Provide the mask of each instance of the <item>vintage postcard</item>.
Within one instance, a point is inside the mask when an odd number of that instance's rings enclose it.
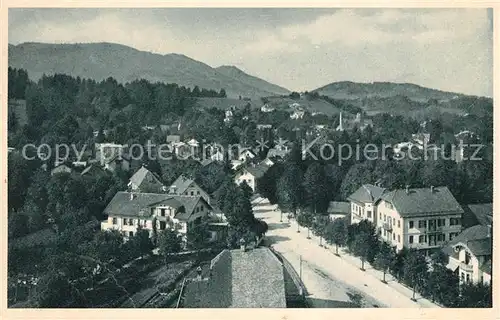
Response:
[[[399,316],[423,316],[454,308],[456,314],[477,317],[478,308],[493,310],[494,259],[493,150],[494,11],[494,7],[388,8],[341,7],[164,7],[61,7],[12,6],[4,9],[3,67],[4,90],[5,174],[5,311],[15,317],[22,317],[18,310],[30,311],[33,317],[47,309],[98,309],[104,312],[131,312],[117,309],[154,308],[154,316],[182,317],[205,318],[195,309],[263,308],[277,311],[272,317],[293,317],[294,309],[321,309],[325,318],[348,309],[409,309]],[[456,308],[476,308],[466,314]],[[63,315],[74,318],[83,310]]]

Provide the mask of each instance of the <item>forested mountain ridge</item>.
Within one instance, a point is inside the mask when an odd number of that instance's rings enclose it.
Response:
[[[43,74],[52,74],[59,73],[93,79],[99,81],[112,77],[121,83],[131,82],[138,79],[145,79],[153,82],[176,83],[182,86],[193,88],[197,86],[218,91],[222,88],[226,89],[228,96],[233,97],[241,96],[254,98],[264,96],[287,93],[288,90],[242,72],[235,77],[230,74],[226,68],[213,68],[206,64],[190,58],[184,55],[175,53],[162,55],[138,50],[127,46],[111,43],[65,44],[31,43],[24,43],[17,45],[9,45],[8,56],[10,67],[26,69],[32,79],[37,80],[41,78]]]

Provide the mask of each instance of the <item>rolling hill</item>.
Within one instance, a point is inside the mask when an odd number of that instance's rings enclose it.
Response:
[[[465,95],[456,93],[440,91],[441,90],[432,89],[409,83],[374,82],[372,83],[359,83],[347,81],[340,82],[335,82],[313,90],[313,92],[317,92],[321,95],[325,95],[337,99],[381,98],[386,98],[398,96],[404,96],[413,101],[425,102],[431,99],[435,99],[439,101],[454,99]]]
[[[199,86],[201,88],[213,89],[218,91],[224,87],[229,98],[241,96],[255,98],[288,93],[288,90],[245,73],[235,67],[227,66],[213,68],[208,65],[180,54],[170,54],[162,55],[138,50],[124,45],[109,43],[68,44],[26,43],[17,45],[9,45],[8,52],[8,62],[10,67],[26,69],[31,79],[37,80],[44,74],[62,73],[85,78],[91,78],[98,81],[111,77],[123,83],[143,78],[153,82],[158,81],[177,84],[189,87]]]

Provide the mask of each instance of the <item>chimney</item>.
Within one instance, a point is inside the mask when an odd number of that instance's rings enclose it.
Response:
[[[410,189],[409,191],[410,186],[408,185],[407,184],[405,190],[406,188],[406,194],[409,194]]]
[[[430,188],[432,194],[434,191],[434,186],[432,186]]]

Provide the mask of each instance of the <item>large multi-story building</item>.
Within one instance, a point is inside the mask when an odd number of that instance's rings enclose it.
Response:
[[[104,213],[108,216],[107,220],[101,223],[101,230],[117,230],[121,232],[125,238],[131,237],[141,228],[149,231],[151,237],[154,229],[153,224],[156,224],[156,230],[159,232],[166,229],[170,229],[178,231],[181,235],[185,235],[190,227],[194,224],[201,222],[202,218],[208,215],[212,207],[200,196],[179,196],[164,194],[150,193],[118,192],[106,207]]]
[[[375,204],[377,216],[376,225],[381,238],[400,250],[404,247],[430,251],[442,246],[460,233],[462,228],[461,221],[463,210],[447,187],[413,188],[406,188],[385,192]]]

